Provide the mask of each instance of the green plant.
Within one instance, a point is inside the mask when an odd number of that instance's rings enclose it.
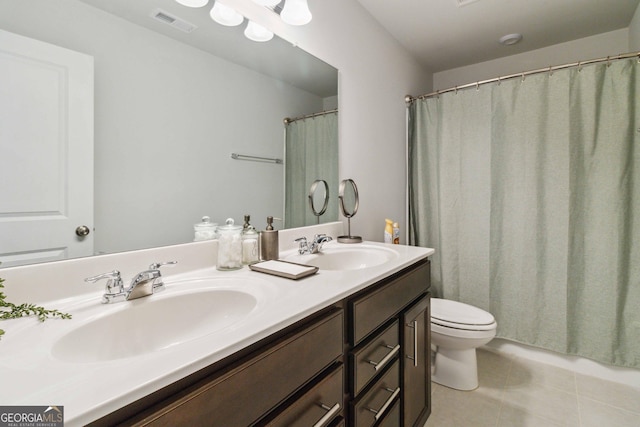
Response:
[[[33,304],[25,303],[17,305],[7,301],[4,293],[0,291],[0,320],[12,319],[29,316],[37,316],[38,320],[42,322],[51,317],[57,317],[63,319],[69,319],[72,317],[70,314],[61,312],[57,310],[52,310],[39,306]],[[4,288],[4,279],[0,278],[0,288]],[[0,337],[6,332],[0,328]]]

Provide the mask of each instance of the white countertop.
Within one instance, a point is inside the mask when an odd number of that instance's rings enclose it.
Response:
[[[227,277],[258,290],[258,303],[250,315],[222,331],[188,341],[160,350],[137,356],[97,362],[73,362],[58,360],[51,351],[54,342],[99,310],[120,310],[132,301],[105,305],[99,304],[102,290],[96,287],[96,292],[50,302],[48,306],[73,315],[71,320],[51,319],[39,324],[33,317],[3,322],[0,326],[7,331],[0,342],[0,405],[64,405],[65,426],[83,425],[91,422],[218,361],[378,281],[383,278],[433,254],[434,249],[366,242],[367,245],[383,246],[396,252],[397,257],[381,265],[358,270],[334,271],[320,269],[315,275],[297,281],[251,271],[246,267],[240,270],[225,272],[210,268],[198,269],[174,275],[164,275],[166,291],[141,299],[166,298],[179,291],[181,285],[193,279]],[[162,321],[155,320],[158,328],[163,328]]]

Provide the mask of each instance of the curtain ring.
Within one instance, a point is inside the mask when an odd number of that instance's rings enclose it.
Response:
[[[581,61],[579,61],[577,65],[578,71],[579,72],[583,71],[582,70]]]
[[[549,66],[549,76],[552,76],[553,74],[553,67],[551,66]]]
[[[454,88],[454,94],[457,95],[458,89],[458,88],[456,85]]]
[[[611,63],[610,58],[610,56],[607,56],[607,67],[610,67]]]
[[[479,82],[476,82],[476,90],[479,91]]]
[[[499,87],[501,84],[501,77],[498,77],[497,82]]]
[[[526,73],[522,72],[521,79],[521,83],[525,81],[525,74]]]
[[[439,99],[440,92],[438,89],[436,92],[436,99],[440,100]]]
[[[639,53],[637,62],[640,64],[640,55]]]

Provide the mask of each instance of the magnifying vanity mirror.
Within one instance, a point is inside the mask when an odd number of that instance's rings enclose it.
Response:
[[[317,224],[321,223],[320,222],[320,217],[326,212],[329,202],[329,188],[328,183],[324,180],[315,180],[312,184],[310,188],[308,198],[310,207],[312,212],[317,218]]]
[[[348,234],[345,236],[338,236],[337,240],[341,243],[361,243],[363,239],[359,236],[352,236],[351,233],[350,220],[357,213],[359,205],[359,199],[357,187],[355,183],[352,179],[346,179],[341,181],[339,189],[339,197],[338,195],[340,209],[342,213],[347,219],[347,228]]]
[[[10,68],[15,76],[33,76],[34,81],[24,80],[19,84],[36,92],[56,94],[64,85],[78,87],[63,67],[35,59],[9,63],[12,57],[31,58],[31,52],[7,52],[6,45],[15,50],[18,44],[4,34],[15,35],[47,47],[88,59],[90,66],[79,93],[91,95],[88,108],[80,111],[84,153],[78,160],[61,157],[67,151],[66,122],[59,124],[56,118],[67,119],[66,112],[53,108],[75,98],[48,99],[36,127],[12,116],[18,110],[16,100],[0,99],[0,112],[10,112],[11,117],[0,116],[0,122],[12,124],[11,132],[32,129],[25,138],[33,142],[25,144],[0,128],[0,178],[5,184],[0,191],[0,267],[193,242],[193,225],[206,215],[220,224],[229,216],[239,221],[248,213],[259,228],[268,216],[285,217],[285,167],[279,163],[251,162],[232,159],[230,153],[284,159],[283,117],[298,117],[337,107],[337,70],[279,37],[261,44],[247,39],[243,33],[245,25],[224,28],[209,18],[210,7],[188,8],[172,0],[33,0],[0,2],[0,67],[3,77],[0,89],[18,86],[7,80]],[[78,219],[68,220],[79,211],[69,207],[72,194],[84,205]],[[68,191],[67,183],[84,182],[83,191]],[[338,209],[335,202],[322,218],[337,217]],[[328,158],[337,171],[337,144]],[[68,243],[53,243],[48,241],[59,235],[68,236]],[[316,217],[304,218],[296,226],[314,224]],[[158,15],[177,19],[180,25],[170,25]],[[34,135],[43,128],[53,130],[53,136]],[[83,170],[84,175],[74,179],[68,170]],[[297,196],[306,212],[306,191]],[[76,235],[76,229],[84,225],[90,234]],[[311,169],[312,163],[299,163],[300,170]],[[70,221],[58,231],[49,226]],[[28,62],[36,65],[27,72],[21,67]],[[24,231],[18,231],[17,222],[24,221]],[[54,143],[44,151],[44,139]],[[6,163],[18,157],[22,162]]]

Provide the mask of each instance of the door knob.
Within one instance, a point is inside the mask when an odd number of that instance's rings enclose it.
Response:
[[[75,234],[80,237],[82,237],[87,236],[90,232],[90,231],[89,227],[82,225],[83,226],[78,226],[75,231]]]

